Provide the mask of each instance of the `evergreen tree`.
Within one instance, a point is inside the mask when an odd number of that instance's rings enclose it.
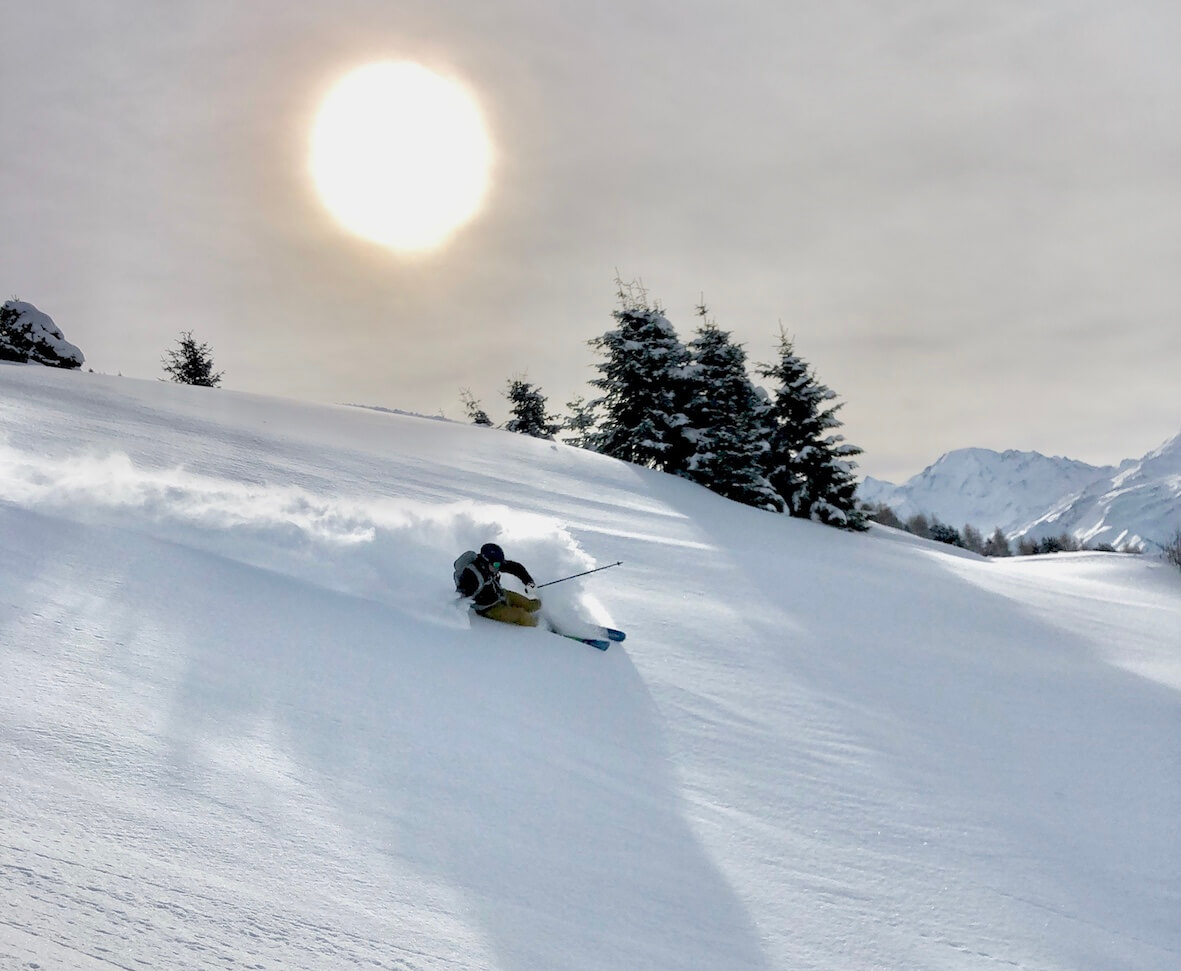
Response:
[[[842,424],[835,414],[843,405],[835,402],[835,393],[815,379],[807,363],[795,352],[792,342],[781,329],[778,361],[772,365],[762,365],[758,370],[759,376],[776,381],[776,392],[770,413],[772,423],[765,468],[770,484],[785,502],[787,512],[797,517],[814,519],[827,524],[858,530],[866,528],[866,516],[857,501],[854,457],[863,451],[858,447],[845,443],[843,435],[834,433]]]
[[[487,427],[491,427],[493,423],[478,401],[469,389],[461,389],[460,398],[469,421],[474,424]]]
[[[33,347],[33,342],[24,328],[20,327],[21,312],[9,303],[0,305],[0,360],[4,360],[24,363],[28,361]]]
[[[598,420],[593,402],[588,403],[583,396],[577,396],[566,404],[570,413],[562,422],[560,430],[569,433],[562,438],[564,442],[573,446],[581,448],[590,448],[589,442]]]
[[[745,351],[732,342],[729,334],[706,319],[707,309],[702,305],[697,309],[702,321],[695,338],[688,345],[689,363],[685,370],[687,395],[685,434],[695,447],[685,467],[687,477],[728,498],[750,505],[782,511],[784,502],[774,491],[763,472],[766,427],[762,420],[767,406],[747,376]]]
[[[544,439],[552,439],[559,427],[546,412],[547,400],[537,387],[522,379],[515,378],[510,380],[505,394],[511,404],[511,417],[505,426],[506,430]]]
[[[205,387],[217,387],[220,383],[223,372],[214,372],[213,361],[208,343],[199,343],[194,339],[191,331],[184,331],[177,342],[179,347],[168,350],[162,360],[163,367],[173,382]]]
[[[646,294],[637,285],[620,285],[621,308],[613,312],[617,327],[588,342],[607,357],[597,365],[601,376],[589,383],[604,393],[590,405],[600,410],[602,420],[599,428],[587,437],[591,449],[616,458],[676,474],[684,474],[693,448],[683,431],[684,369],[689,354],[659,307],[647,304]]]
[[[929,533],[930,539],[953,546],[963,548],[964,544],[958,530],[952,526],[936,520],[931,525]]]
[[[80,368],[85,359],[80,349],[66,340],[61,330],[51,318],[32,305],[14,297],[0,306],[0,360],[37,364],[68,369]]]

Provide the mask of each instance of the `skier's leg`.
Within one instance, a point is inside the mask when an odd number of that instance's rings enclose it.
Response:
[[[505,593],[507,602],[509,606],[522,608],[530,613],[534,613],[541,608],[541,603],[540,599],[532,598],[519,594],[514,591],[506,591]]]
[[[539,621],[534,612],[522,606],[516,606],[509,604],[499,604],[483,612],[483,616],[497,621],[529,627],[536,627]]]

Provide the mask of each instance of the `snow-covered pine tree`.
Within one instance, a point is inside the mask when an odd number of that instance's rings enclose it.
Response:
[[[0,306],[0,360],[24,363],[29,360],[33,342],[24,329],[17,325],[22,315],[10,301]]]
[[[510,379],[505,395],[511,404],[511,417],[505,426],[506,430],[544,439],[552,439],[559,427],[546,412],[547,400],[536,386],[520,378]]]
[[[778,361],[772,365],[761,365],[757,370],[758,375],[777,382],[770,413],[771,425],[765,469],[770,484],[785,501],[787,512],[796,517],[814,519],[827,524],[857,530],[866,528],[865,514],[857,502],[854,456],[862,453],[862,449],[844,442],[844,436],[832,432],[842,424],[835,414],[843,405],[833,402],[837,394],[816,380],[809,366],[795,351],[792,342],[781,329]]]
[[[856,496],[857,488],[855,456],[862,454],[863,449],[847,442],[842,434],[832,434],[824,437],[801,456],[812,497],[811,518],[829,525],[859,531],[867,529],[867,515]],[[844,405],[840,402],[824,414],[829,428],[839,428],[842,423],[831,416]]]
[[[599,453],[675,474],[684,474],[693,448],[683,433],[684,369],[689,354],[660,308],[649,304],[641,286],[620,284],[621,308],[612,313],[618,327],[588,342],[607,357],[596,366],[602,376],[589,382],[604,394],[591,404],[602,416],[600,427],[588,436],[588,446]]]
[[[80,368],[85,359],[80,349],[66,340],[61,330],[49,316],[31,304],[14,297],[0,306],[0,359],[22,363],[35,363],[68,369]]]
[[[688,347],[690,361],[685,370],[688,393],[685,412],[687,420],[685,434],[696,447],[687,464],[687,477],[728,498],[753,506],[782,512],[784,505],[763,472],[766,426],[763,419],[768,404],[753,386],[746,369],[746,354],[742,347],[732,342],[730,334],[708,320],[705,305],[700,305],[697,311],[703,322]]]
[[[217,387],[220,383],[223,372],[214,372],[213,361],[209,345],[205,342],[197,343],[191,331],[184,331],[178,339],[178,347],[167,351],[162,360],[163,368],[173,382],[205,387]]]
[[[567,433],[563,437],[564,443],[581,448],[590,448],[589,440],[597,423],[597,417],[593,401],[588,403],[583,396],[577,396],[566,404],[570,414],[563,419],[560,430]]]

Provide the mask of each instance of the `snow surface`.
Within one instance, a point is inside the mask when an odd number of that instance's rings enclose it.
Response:
[[[688,483],[571,448],[472,426],[52,369],[0,365],[0,968],[106,968],[673,969],[1174,969],[1181,965],[1181,573],[1149,557],[1085,554],[989,561],[882,527],[854,535],[733,504]],[[624,566],[545,590],[548,610],[611,622],[630,636],[604,653],[552,635],[471,619],[451,596],[452,558],[492,539],[544,580],[619,559]]]

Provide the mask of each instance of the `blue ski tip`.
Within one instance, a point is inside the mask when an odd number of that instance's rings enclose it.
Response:
[[[575,641],[592,646],[600,650],[605,651],[610,647],[610,640],[603,640],[592,638],[585,638],[570,634],[561,634],[559,635]]]

